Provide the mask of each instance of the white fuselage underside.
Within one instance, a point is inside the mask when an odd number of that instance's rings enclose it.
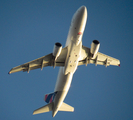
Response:
[[[58,97],[55,97],[54,104],[53,114],[55,114],[57,113],[59,108],[64,100],[68,91],[70,87],[73,75],[76,70],[78,65],[78,60],[79,62],[82,46],[82,38],[86,23],[87,17],[87,11],[86,7],[82,6],[77,10],[72,19],[71,25],[69,31],[66,43],[67,50],[67,54],[66,58],[65,65],[64,67],[60,67],[58,75],[56,84],[55,89],[54,91],[58,93],[59,91],[60,93],[61,94],[56,96]]]

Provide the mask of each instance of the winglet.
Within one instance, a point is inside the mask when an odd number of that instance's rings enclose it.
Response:
[[[120,67],[120,63],[118,66]]]

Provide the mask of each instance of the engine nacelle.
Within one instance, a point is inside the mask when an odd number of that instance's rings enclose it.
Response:
[[[59,43],[55,43],[53,51],[53,55],[55,58],[55,60],[58,58],[62,50],[62,45]]]
[[[98,40],[93,40],[92,44],[91,45],[90,54],[91,52],[91,57],[94,57],[97,53],[99,51],[100,43]]]

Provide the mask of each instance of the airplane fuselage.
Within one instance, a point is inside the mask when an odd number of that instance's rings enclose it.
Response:
[[[52,113],[53,118],[54,117],[58,111],[58,110],[63,102],[67,94],[70,87],[73,75],[75,72],[77,68],[79,59],[80,59],[80,55],[82,47],[82,38],[86,23],[87,17],[87,10],[85,6],[82,6],[77,10],[72,19],[71,25],[69,31],[66,43],[67,49],[67,54],[66,58],[65,65],[64,67],[60,67],[58,75],[56,84],[55,89],[54,91],[58,93],[57,94],[55,97],[54,101],[54,105]]]
[[[35,110],[34,109],[33,115],[47,112],[52,111],[52,116],[54,117],[57,113],[59,111],[64,111],[73,112],[75,108],[63,102],[67,94],[71,84],[73,76],[78,66],[81,65],[94,64],[97,66],[97,64],[99,65],[110,66],[108,65],[120,66],[120,62],[119,60],[99,52],[100,42],[97,40],[93,40],[90,48],[86,47],[82,45],[82,39],[87,19],[87,10],[85,6],[81,6],[76,12],[73,17],[71,23],[67,38],[66,43],[64,48],[62,48],[62,45],[58,42],[54,44],[53,52],[45,56],[36,59],[13,68],[9,71],[9,74],[21,71],[25,72],[26,71],[29,73],[30,70],[41,68],[48,66],[60,66],[60,67],[55,88],[53,93],[49,93],[45,95],[44,99],[47,104],[48,102],[48,104]]]

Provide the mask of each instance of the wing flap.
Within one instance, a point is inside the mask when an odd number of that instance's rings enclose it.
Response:
[[[91,62],[91,64],[100,65],[105,65],[106,67],[110,65],[119,66],[120,66],[120,61],[119,60],[109,56],[102,53],[98,52],[93,59],[91,58],[90,53],[90,49],[84,46],[82,48],[81,55],[81,59],[79,61],[78,65],[90,64]]]
[[[47,55],[34,60],[23,64],[13,68],[9,71],[9,74],[21,71],[26,72],[24,71],[30,72],[28,71],[36,69],[41,68],[42,70],[43,67],[52,66],[53,66],[54,62],[54,58],[52,53],[51,53]],[[64,66],[67,53],[67,47],[63,48],[61,53],[59,57],[57,59],[55,63],[55,66]]]
[[[50,66],[50,65],[52,61],[52,56],[53,58],[52,54],[53,53],[49,54],[40,58],[34,60],[26,63],[13,68],[10,70],[9,74],[21,71],[29,71],[34,69],[41,68],[42,64],[44,66],[42,67]]]
[[[120,61],[119,60],[112,57],[106,55],[99,52],[98,52],[96,56],[98,57],[97,60],[98,58],[98,62],[102,62],[103,65],[107,66],[111,65],[118,66],[120,65]]]

